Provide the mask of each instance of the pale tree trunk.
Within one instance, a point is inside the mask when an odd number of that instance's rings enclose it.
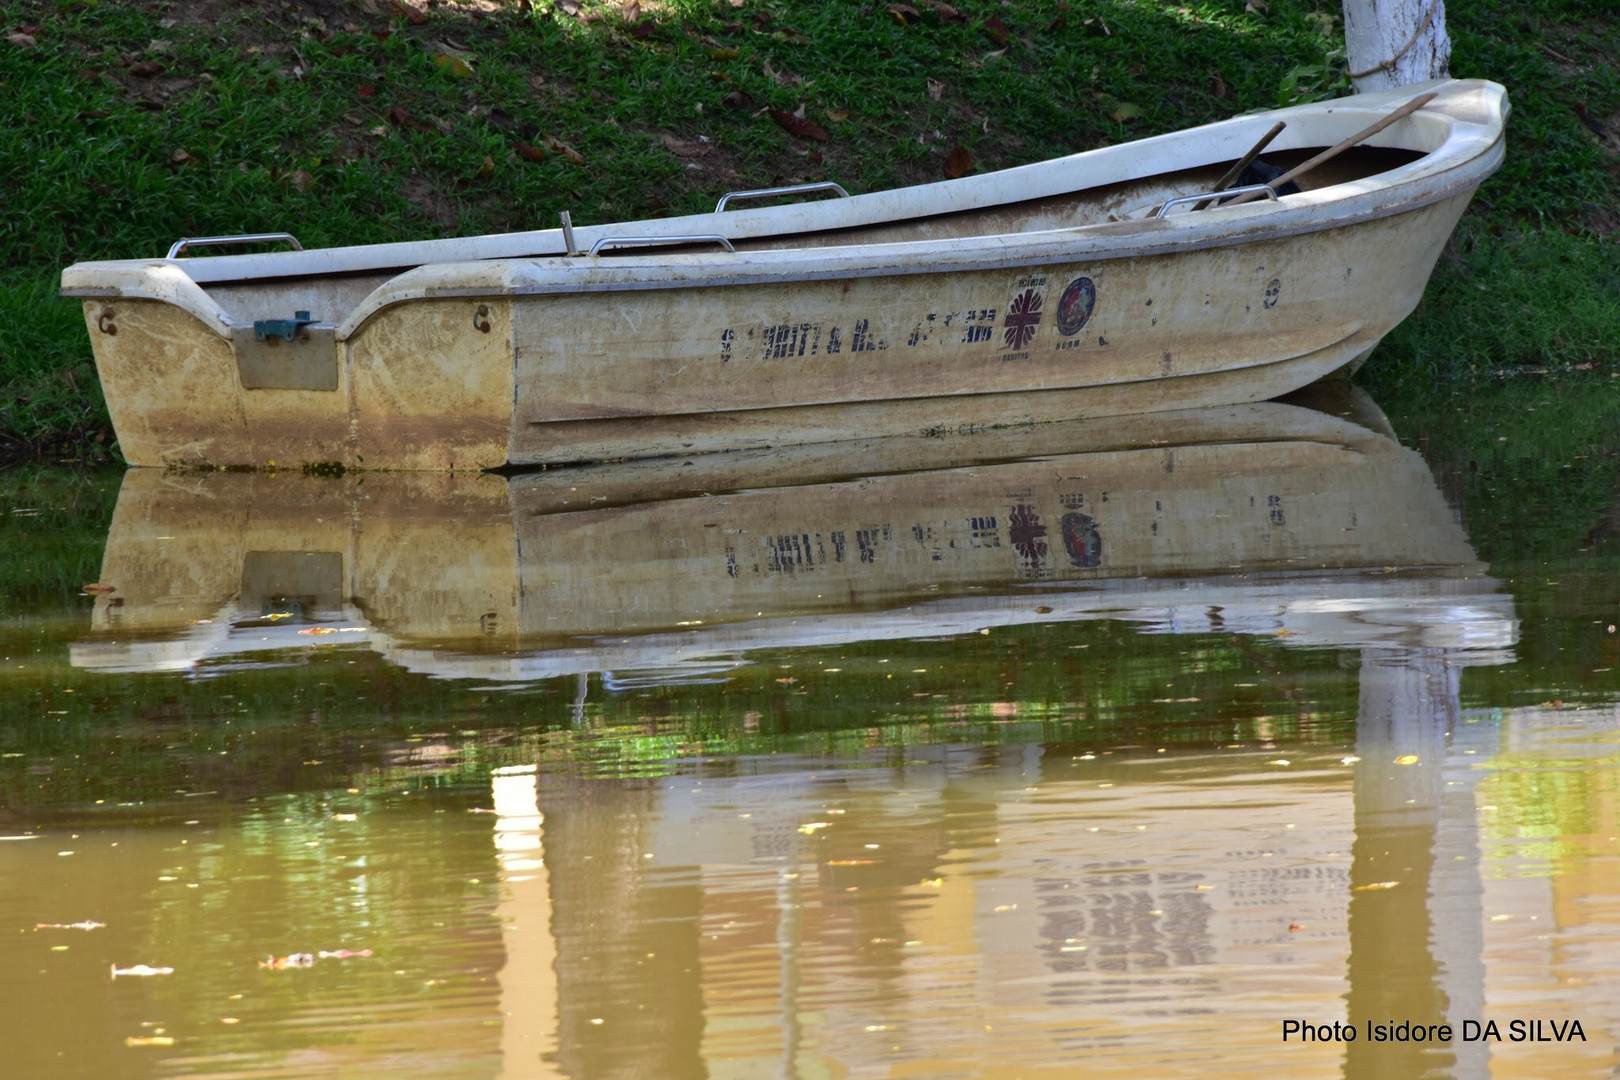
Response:
[[[1343,7],[1348,69],[1356,92],[1371,92],[1447,76],[1451,49],[1446,29],[1443,0],[1343,0]]]

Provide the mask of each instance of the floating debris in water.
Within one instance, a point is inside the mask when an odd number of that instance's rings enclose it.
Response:
[[[175,969],[167,966],[152,966],[144,964],[135,965],[128,968],[118,968],[115,963],[111,968],[111,974],[114,979],[121,977],[146,977],[172,974]]]
[[[315,955],[310,953],[293,953],[286,956],[278,957],[271,955],[258,964],[261,969],[281,970],[312,967],[316,961]]]
[[[125,1045],[129,1047],[162,1046],[172,1046],[176,1043],[174,1037],[165,1035],[140,1037],[132,1036],[125,1038]]]
[[[35,931],[47,929],[60,929],[91,930],[104,928],[106,924],[95,920],[84,920],[79,922],[69,923],[36,923]]]
[[[318,955],[320,959],[337,959],[364,958],[373,956],[372,950],[366,949],[355,951],[343,949],[332,951],[320,951]]]

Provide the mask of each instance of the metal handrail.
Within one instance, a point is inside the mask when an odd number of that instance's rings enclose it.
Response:
[[[595,256],[608,247],[637,247],[703,243],[712,243],[719,244],[728,252],[735,253],[735,249],[730,240],[718,234],[690,234],[688,235],[642,236],[612,236],[600,238],[592,246],[588,254]]]
[[[252,243],[265,243],[285,241],[291,245],[294,250],[303,251],[302,245],[292,234],[283,232],[191,238],[182,238],[172,245],[165,258],[171,260],[176,258],[189,247],[218,246]]]
[[[1166,217],[1171,207],[1183,203],[1194,203],[1205,200],[1225,200],[1232,197],[1249,194],[1263,194],[1271,200],[1276,201],[1278,196],[1275,190],[1267,184],[1258,184],[1203,192],[1198,194],[1176,197],[1165,202],[1153,216],[1158,220]]]
[[[718,201],[715,212],[719,213],[725,210],[728,202],[785,195],[811,193],[821,191],[835,191],[840,197],[849,198],[849,194],[839,183],[829,181],[733,192],[728,192]]]

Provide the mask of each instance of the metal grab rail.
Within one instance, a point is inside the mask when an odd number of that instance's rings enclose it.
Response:
[[[691,234],[687,235],[646,236],[611,236],[598,239],[590,249],[589,255],[596,256],[605,249],[611,247],[635,247],[658,246],[701,243],[713,243],[722,246],[727,252],[735,253],[735,249],[730,240],[718,234]]]
[[[285,241],[291,245],[294,250],[303,251],[302,245],[292,234],[284,232],[189,238],[182,238],[173,244],[164,258],[173,260],[189,247],[220,246],[251,243],[265,243]]]
[[[1267,184],[1259,184],[1208,191],[1197,194],[1173,198],[1163,203],[1153,217],[1158,220],[1166,217],[1171,207],[1182,203],[1194,203],[1205,200],[1222,201],[1236,196],[1262,194],[1275,202],[1278,198],[1276,191]]]
[[[840,197],[849,198],[849,194],[839,183],[828,181],[797,185],[732,192],[727,193],[721,197],[714,212],[719,213],[726,209],[728,202],[785,195],[811,193],[821,191],[835,191]]]

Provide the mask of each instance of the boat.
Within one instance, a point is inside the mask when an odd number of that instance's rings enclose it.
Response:
[[[331,477],[257,471],[127,471],[111,523],[89,634],[70,648],[74,666],[107,672],[171,670],[206,674],[243,666],[286,664],[321,647],[371,649],[405,671],[514,687],[556,677],[595,677],[616,688],[714,679],[780,650],[938,637],[1043,623],[1112,618],[1156,632],[1260,635],[1301,647],[1458,649],[1496,664],[1517,639],[1510,599],[1485,572],[1421,458],[1394,439],[1365,395],[1353,392],[1348,417],[1282,401],[1073,422],[947,438],[943,458],[925,440],[888,442],[909,452],[864,475],[876,456],[871,442],[659,459],[518,473],[370,472]],[[755,486],[772,461],[776,486]]]
[[[624,223],[494,235],[323,249],[200,255],[227,245],[296,240],[284,233],[179,239],[163,258],[75,263],[62,273],[61,294],[80,299],[120,450],[131,465],[280,468],[303,464],[398,470],[460,470],[557,464],[970,430],[976,427],[1169,411],[1264,400],[1357,366],[1418,301],[1438,255],[1476,188],[1503,161],[1507,95],[1491,81],[1446,80],[1250,115],[998,172],[849,197],[834,184],[728,193],[709,214]]]

